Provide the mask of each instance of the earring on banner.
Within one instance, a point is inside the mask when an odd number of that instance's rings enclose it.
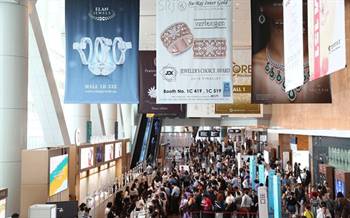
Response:
[[[263,9],[264,8],[260,7],[260,15],[258,19],[260,24],[264,24],[266,22],[266,18],[263,13]]]

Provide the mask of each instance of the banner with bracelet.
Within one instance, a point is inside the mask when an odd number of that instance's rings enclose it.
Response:
[[[138,54],[139,32],[139,0],[66,0],[66,72],[65,95],[65,103],[138,103]]]
[[[157,103],[169,103],[173,104],[190,103],[232,103],[233,99],[232,92],[232,11],[232,0],[208,0],[204,1],[190,0],[157,0],[157,32],[156,36],[157,50]]]

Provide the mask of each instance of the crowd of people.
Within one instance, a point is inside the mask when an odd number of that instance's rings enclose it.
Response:
[[[220,143],[207,141],[198,141],[190,147],[190,157],[180,161],[174,160],[170,162],[170,166],[164,170],[156,169],[150,175],[146,172],[123,190],[116,193],[115,202],[107,205],[105,213],[107,218],[124,217],[136,217],[141,214],[147,214],[147,217],[174,217],[195,218],[199,217],[208,218],[215,217],[219,214],[223,217],[258,217],[258,187],[268,185],[268,177],[263,185],[255,178],[250,178],[249,167],[249,158],[238,160],[237,153],[257,156],[257,164],[264,164],[267,170],[273,169],[281,179],[282,205],[283,217],[329,218],[345,218],[350,217],[350,201],[341,193],[337,193],[333,201],[332,192],[326,183],[315,186],[311,184],[311,175],[307,169],[300,169],[300,164],[292,165],[288,162],[284,170],[279,160],[269,160],[270,164],[266,164],[261,154],[255,152],[251,146],[239,146],[230,142],[225,145]],[[252,187],[253,180],[256,185]]]

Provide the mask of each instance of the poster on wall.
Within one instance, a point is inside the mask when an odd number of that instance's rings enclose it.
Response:
[[[179,116],[183,117],[185,114],[186,105],[178,104],[157,104],[156,101],[157,96],[156,81],[156,51],[139,51],[139,67],[140,89],[140,94],[139,113],[152,113],[160,115],[171,116]]]
[[[2,199],[1,201],[0,199],[0,218],[6,218],[6,199]]]
[[[80,168],[81,170],[90,168],[94,166],[94,147],[89,147],[85,148],[81,148],[80,151]]]
[[[185,103],[230,103],[233,101],[232,94],[232,76],[231,72],[232,52],[232,0],[219,1],[215,0],[198,1],[196,0],[184,0],[180,1],[168,0],[157,0],[156,20],[157,26],[156,40],[157,56],[157,103],[170,103],[174,104]]]
[[[113,152],[114,148],[114,146],[113,148],[114,144],[106,144],[105,147],[105,162],[113,160],[114,158]]]
[[[283,5],[280,0],[263,1],[255,0],[251,0],[252,6],[251,8],[252,26],[252,103],[268,104],[289,103],[332,103],[330,83],[329,77],[325,77],[315,81],[309,81],[310,76],[308,58],[307,52],[304,52],[304,85],[289,91],[286,90],[285,81],[285,71],[283,46],[284,42],[283,34]],[[306,51],[308,47],[307,35],[307,31],[303,31],[303,50]],[[303,25],[307,24],[307,17],[303,16]]]
[[[138,74],[137,63],[138,59],[139,27],[139,0],[130,0],[126,1],[122,0],[65,0],[66,14],[66,64],[65,103],[138,103]]]
[[[67,155],[63,155],[52,157],[51,156],[50,160],[49,187],[49,196],[52,196],[67,189],[68,187],[68,155],[66,154]]]
[[[307,4],[308,8],[308,29],[309,53],[310,75],[310,80],[314,80],[339,70],[345,68],[346,64],[345,17],[345,4],[344,0],[308,0]]]
[[[118,142],[114,144],[115,148],[114,147],[115,151],[114,153],[115,155],[115,159],[116,159],[122,156],[122,142]]]
[[[215,114],[247,114],[252,115],[261,116],[261,108],[259,104],[251,104],[251,72],[252,68],[251,63],[251,47],[249,46],[245,48],[233,48],[233,64],[232,68],[233,78],[233,95],[234,103],[230,104],[215,104]]]

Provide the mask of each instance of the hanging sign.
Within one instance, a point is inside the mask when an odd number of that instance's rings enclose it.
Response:
[[[138,103],[138,72],[137,68],[139,33],[139,0],[130,0],[126,1],[122,0],[66,0],[66,72],[65,95],[65,103]]]
[[[172,104],[157,104],[156,101],[157,94],[156,83],[156,51],[139,51],[139,67],[140,89],[140,94],[139,113],[152,113],[160,115],[169,116],[185,116],[186,105]]]
[[[304,84],[304,64],[303,41],[303,1],[285,0],[283,3],[283,17],[284,57],[285,88],[287,92],[299,87]]]
[[[251,74],[252,70],[251,61],[251,46],[243,48],[235,47],[233,49],[233,64],[232,68],[233,80],[233,97],[234,101],[230,104],[215,104],[215,114],[235,114],[245,116],[249,115],[252,116],[262,116],[261,112],[261,108],[259,104],[251,104]]]
[[[310,80],[314,80],[339,70],[345,68],[346,64],[345,27],[345,4],[344,0],[308,0],[308,29],[309,51],[310,75]]]
[[[157,0],[157,32],[156,36],[157,50],[157,103],[230,103],[233,101],[232,96],[232,76],[231,72],[232,50],[232,0],[219,1],[215,0],[198,1],[196,0],[183,0],[179,1],[169,0]]]
[[[304,52],[303,59],[303,67],[304,85],[288,91],[286,88],[286,79],[294,81],[293,76],[286,75],[285,68],[287,67],[284,62],[286,58],[289,61],[294,59],[293,54],[298,50],[293,48],[287,52],[287,57],[284,57],[284,39],[283,4],[277,4],[272,1],[268,1],[252,0],[252,14],[251,12],[252,32],[252,103],[259,104],[319,103],[332,103],[330,83],[329,77],[325,77],[315,81],[309,81],[310,74],[309,69],[308,56],[307,52]],[[303,31],[303,51],[308,49],[307,31]],[[294,46],[288,38],[286,44],[290,46]],[[300,58],[298,53],[297,63],[300,69]],[[307,24],[307,18],[303,17],[303,24]],[[293,69],[291,62],[287,64],[289,69]],[[291,0],[290,4],[294,5],[295,1]],[[296,46],[300,47],[300,39]],[[273,8],[274,13],[270,14]],[[289,1],[283,1],[285,4]],[[287,18],[287,27],[289,22]],[[290,28],[286,27],[290,32]]]

